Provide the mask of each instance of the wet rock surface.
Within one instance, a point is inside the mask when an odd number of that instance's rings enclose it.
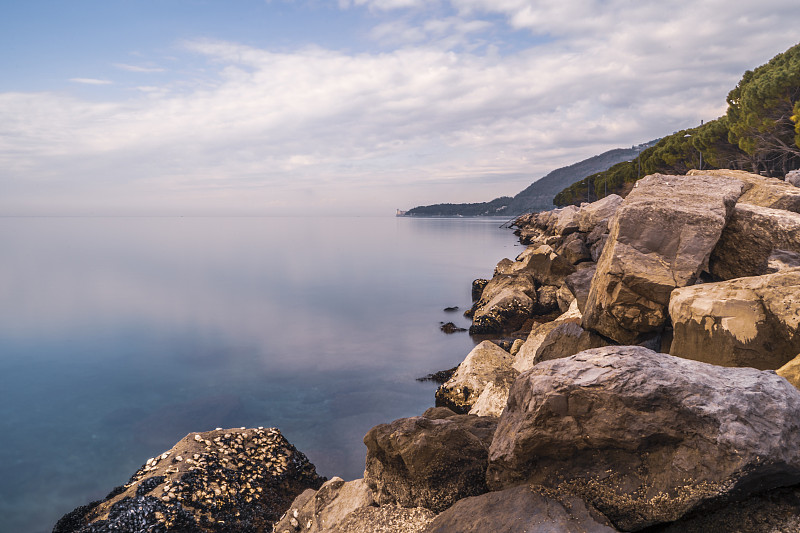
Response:
[[[676,520],[708,502],[733,501],[752,493],[800,483],[800,418],[800,392],[774,373],[745,368],[724,368],[656,353],[643,347],[602,347],[567,358],[541,363],[515,380],[491,446],[487,481],[493,491],[528,483],[579,494],[612,521],[616,528],[629,531]]]
[[[147,461],[133,476],[127,484],[112,492],[107,499],[93,506],[84,513],[82,508],[62,519],[54,529],[54,533],[102,533],[114,531],[139,532],[220,532],[225,531],[268,532],[295,497],[305,489],[319,487],[325,479],[318,476],[313,465],[274,428],[230,429],[190,434],[168,451]]]

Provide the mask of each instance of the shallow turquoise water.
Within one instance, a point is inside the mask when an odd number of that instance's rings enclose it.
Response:
[[[514,236],[494,219],[418,219],[388,218],[0,218],[0,435],[0,532],[30,533],[50,530],[60,515],[103,495],[126,480],[148,458],[165,450],[188,433],[222,427],[276,426],[328,476],[362,477],[364,464],[363,434],[375,424],[418,414],[433,404],[434,384],[416,382],[415,378],[459,363],[474,344],[467,334],[444,335],[438,328],[441,321],[469,324],[460,314],[444,313],[444,306],[469,307],[471,279],[490,276],[496,261],[519,253]]]

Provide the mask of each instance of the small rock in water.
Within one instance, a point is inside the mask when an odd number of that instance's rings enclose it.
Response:
[[[448,307],[444,308],[444,311],[447,312],[455,312],[459,310],[459,307],[457,306],[451,306],[453,307]]]
[[[467,329],[456,326],[453,322],[448,322],[446,323],[440,323],[440,328],[443,332],[447,334],[451,334],[457,332],[463,332]]]

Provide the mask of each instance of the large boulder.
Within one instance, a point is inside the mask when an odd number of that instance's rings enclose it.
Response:
[[[517,272],[525,272],[531,275],[536,282],[542,285],[547,285],[560,286],[563,282],[564,278],[576,270],[575,266],[573,265],[563,257],[557,254],[551,246],[544,244],[536,246],[530,246],[517,257],[516,262],[521,266],[517,267]]]
[[[64,517],[54,529],[55,533],[93,533],[117,531],[212,532],[242,531],[267,532],[290,505],[293,499],[305,490],[319,488],[325,479],[317,475],[314,466],[275,429],[248,429],[240,428],[189,434],[168,451],[147,461],[133,476],[127,484],[114,490],[104,501],[84,509],[79,517],[74,512]]]
[[[581,328],[581,317],[576,300],[568,311],[554,321],[538,325],[532,329],[526,340],[514,358],[512,368],[520,372],[525,372],[540,362],[560,358],[567,357],[588,349],[609,345],[601,336]]]
[[[717,283],[709,283],[676,289],[672,294],[669,310],[674,330],[670,353],[677,356],[724,366],[754,367],[760,369],[777,369],[800,353],[800,267],[768,275],[736,279]]]
[[[800,213],[800,189],[780,179],[764,177],[756,174],[735,170],[722,169],[718,170],[690,170],[687,175],[695,177],[703,175],[710,175],[738,180],[745,184],[745,190],[739,199],[741,203],[796,212]]]
[[[709,257],[720,236],[732,209],[743,188],[742,182],[726,178],[703,175],[690,177],[655,174],[641,179],[621,205],[612,221],[610,234],[597,266],[584,312],[583,325],[622,344],[635,344],[662,330],[665,325],[670,292],[675,288],[693,284],[702,270],[706,268]]]
[[[490,490],[501,490],[526,483],[542,485],[560,492],[576,492],[601,512],[619,529],[632,532],[661,522],[671,522],[709,502],[730,500],[779,486],[789,486],[800,482],[800,392],[773,372],[716,366],[657,353],[642,347],[626,346],[591,349],[568,358],[541,363],[522,375],[514,383],[491,446],[487,478]]]
[[[451,408],[454,412],[463,413],[468,412],[489,383],[495,388],[503,388],[508,389],[519,372],[512,368],[513,356],[489,340],[482,342],[474,348],[457,368],[452,377],[446,382],[440,386],[435,395],[437,405]]]
[[[569,263],[574,265],[591,260],[591,253],[585,242],[585,235],[581,233],[574,233],[566,237],[556,251],[557,254],[565,259]]]
[[[511,382],[505,382],[498,384],[490,381],[483,390],[474,403],[469,411],[470,415],[499,417],[504,409],[506,404],[510,388]]]
[[[776,373],[784,378],[797,388],[800,389],[800,355],[798,355],[777,370]]]
[[[739,203],[735,208],[729,221],[712,253],[709,263],[711,272],[716,278],[724,280],[747,276],[756,276],[768,273],[770,258],[776,251],[800,253],[800,214],[791,212]]]
[[[373,427],[363,439],[367,449],[365,479],[380,505],[395,504],[405,507],[423,507],[439,513],[462,498],[481,494],[487,491],[485,475],[489,448],[497,423],[497,418],[468,415],[457,415],[443,407],[427,410],[422,416],[401,419]]]
[[[500,491],[463,499],[436,517],[424,531],[428,533],[509,533],[532,532],[573,533],[612,533],[616,532],[606,518],[579,498],[572,495],[551,493],[526,486],[521,486]]]
[[[480,299],[474,304],[472,312],[473,323],[470,328],[470,334],[495,334],[517,330],[531,317],[536,301],[536,286],[531,275],[523,273],[513,275],[503,274],[495,276],[484,288]]]
[[[363,507],[373,506],[374,500],[371,491],[363,479],[346,482],[337,476],[322,485],[318,491],[308,489],[295,499],[287,512],[273,528],[275,533],[292,533],[302,531],[306,533],[320,533],[332,531],[338,531],[338,525],[352,512]]]
[[[579,232],[588,233],[597,230],[600,225],[599,231],[603,232],[607,231],[609,221],[616,213],[623,200],[619,195],[611,194],[595,202],[581,205],[580,211],[578,217]]]

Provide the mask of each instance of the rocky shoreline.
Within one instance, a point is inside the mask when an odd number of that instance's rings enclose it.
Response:
[[[436,392],[436,405],[421,415],[374,426],[367,434],[364,479],[349,481],[319,478],[312,464],[274,429],[219,430],[189,435],[169,451],[148,461],[125,486],[114,489],[104,501],[78,508],[58,521],[53,533],[129,532],[478,532],[610,532],[614,531],[685,532],[734,531],[759,533],[800,532],[800,189],[794,173],[781,180],[730,170],[712,170],[678,176],[654,174],[639,181],[627,198],[611,195],[594,203],[521,216],[514,222],[525,249],[516,259],[499,261],[491,280],[475,280],[470,333],[478,338],[513,339],[502,344],[480,341]]]

